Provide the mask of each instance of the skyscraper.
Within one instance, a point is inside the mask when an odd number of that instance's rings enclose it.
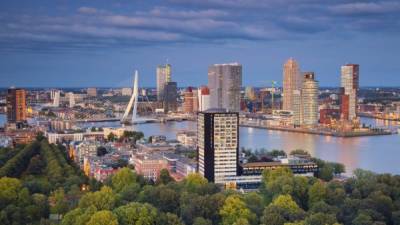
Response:
[[[348,64],[341,67],[341,85],[344,89],[344,95],[348,95],[348,119],[351,120],[357,117],[356,112],[357,114],[357,97],[359,86],[359,65],[357,64]]]
[[[296,126],[298,126],[302,125],[303,121],[303,114],[302,101],[301,90],[294,90],[293,93],[293,124]]]
[[[204,86],[200,88],[198,92],[198,100],[199,104],[198,111],[205,111],[211,108],[210,101],[210,91],[208,87],[206,86]]]
[[[185,91],[184,94],[183,111],[185,113],[193,113],[194,111],[194,106],[195,102],[194,99],[194,95],[192,87],[188,87]]]
[[[10,88],[7,92],[7,98],[6,96],[7,104],[6,102],[7,108],[7,119],[8,123],[21,123],[26,121],[26,91],[23,89]]]
[[[302,120],[303,120],[302,124],[308,126],[313,126],[318,124],[318,87],[318,83],[315,79],[315,77],[314,72],[307,72],[303,74],[305,75],[304,76],[303,84],[301,92],[302,99],[301,97],[302,111]]]
[[[163,101],[165,84],[169,82],[171,82],[171,66],[170,64],[166,64],[164,65],[160,65],[158,66],[156,71],[157,81],[157,100],[159,101]]]
[[[69,92],[68,94],[69,102],[69,107],[72,108],[75,106],[75,96],[73,92]]]
[[[198,157],[198,163],[199,173],[205,177],[208,181],[221,184],[225,184],[227,179],[238,175],[239,139],[239,116],[237,112],[228,112],[224,109],[211,109],[204,112],[199,112],[197,121]]]
[[[223,108],[229,111],[234,112],[240,112],[240,93],[242,82],[242,65],[238,63],[231,63],[229,64],[215,64],[210,66],[208,70],[208,86],[210,90],[210,102],[212,108]]]
[[[291,58],[284,64],[283,71],[283,110],[293,110],[294,98],[293,96],[294,90],[300,90],[301,88],[302,82],[302,78],[300,74],[299,66],[297,62],[293,59]]]
[[[55,107],[59,107],[60,105],[60,91],[58,90],[54,92],[53,106]]]
[[[177,83],[175,82],[167,82],[164,87],[164,95],[163,100],[164,112],[167,113],[170,111],[174,112],[177,111],[177,96],[178,98],[177,89]]]

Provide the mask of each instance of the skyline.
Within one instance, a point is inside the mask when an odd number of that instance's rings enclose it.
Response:
[[[119,0],[110,4],[104,0],[94,1],[54,2],[46,0],[38,4],[23,0],[1,1],[0,6],[0,25],[3,29],[0,33],[0,81],[2,87],[16,86],[27,87],[114,87],[131,86],[132,73],[137,68],[141,75],[140,86],[147,87],[156,85],[156,65],[168,63],[172,64],[172,80],[178,82],[178,86],[199,86],[207,83],[207,66],[217,63],[240,62],[243,66],[243,86],[269,86],[272,80],[278,81],[278,85],[282,86],[283,63],[292,56],[299,62],[301,71],[314,71],[321,86],[340,86],[340,66],[350,63],[360,64],[361,86],[395,86],[400,83],[398,73],[400,66],[396,61],[396,53],[400,51],[398,43],[400,26],[399,20],[400,2],[383,0],[371,2],[357,1],[337,1],[328,3],[312,0],[259,1],[219,0],[198,1],[194,0],[146,1],[147,2]]]

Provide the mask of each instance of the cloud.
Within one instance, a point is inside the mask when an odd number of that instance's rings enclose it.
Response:
[[[360,2],[350,3],[335,5],[330,7],[330,11],[337,14],[346,15],[368,14],[380,14],[394,12],[399,12],[400,14],[400,2],[394,2],[388,1],[390,2],[381,1],[383,2]]]
[[[204,43],[211,44],[227,43],[235,40],[254,41],[287,40],[294,39],[326,37],[334,38],[344,34],[351,34],[357,32],[399,32],[400,3],[392,1],[381,0],[373,2],[361,2],[350,0],[321,1],[313,0],[170,0],[169,3],[161,2],[156,4],[144,2],[127,5],[120,4],[116,6],[105,9],[95,5],[77,7],[70,11],[62,11],[62,13],[48,9],[48,13],[27,12],[21,13],[12,13],[0,12],[0,49],[17,49],[21,46],[36,47],[51,49],[67,49],[115,47],[139,47],[145,45],[165,45],[179,43]]]

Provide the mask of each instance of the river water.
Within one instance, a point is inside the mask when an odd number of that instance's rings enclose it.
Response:
[[[387,173],[400,174],[400,135],[371,136],[367,137],[344,138],[306,134],[267,130],[255,128],[240,127],[240,146],[246,148],[257,149],[264,148],[269,150],[278,149],[289,152],[295,149],[303,149],[309,152],[313,156],[326,160],[343,163],[346,166],[347,174],[351,174],[354,169],[359,168],[365,169],[380,173]],[[139,124],[134,126],[136,130],[141,131],[147,136],[154,135],[164,135],[169,139],[175,139],[177,132],[183,130],[196,130],[196,123],[191,121],[185,121],[183,122],[155,123]],[[372,119],[363,118],[361,122],[381,127],[400,127],[398,123]],[[88,123],[81,125],[84,127],[98,126],[107,127],[116,127],[120,126],[119,122],[107,122],[105,123]],[[0,114],[0,127],[5,121],[5,116]]]
[[[371,136],[363,137],[346,138],[305,134],[244,127],[240,127],[240,146],[246,148],[257,149],[264,148],[270,150],[277,149],[289,152],[295,149],[303,149],[309,152],[313,156],[330,161],[343,163],[346,167],[348,176],[354,169],[359,168],[365,169],[380,173],[389,173],[400,174],[400,135]],[[143,132],[145,136],[154,135],[164,135],[170,139],[174,139],[177,131],[184,130],[196,130],[196,122],[186,121],[185,122],[153,123],[135,125],[135,129]],[[362,118],[362,123],[374,125],[373,126],[394,128],[399,126],[399,123],[385,121],[366,118]],[[118,122],[112,122],[108,123],[100,123],[85,124],[85,126],[108,126],[115,127],[120,126]]]

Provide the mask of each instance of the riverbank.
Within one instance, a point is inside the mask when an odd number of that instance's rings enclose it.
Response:
[[[386,117],[382,115],[378,115],[367,113],[360,112],[356,114],[360,117],[361,117],[377,119],[387,121],[393,121],[400,122],[400,119],[396,118],[392,118]]]
[[[346,138],[357,137],[368,136],[372,136],[389,135],[393,134],[392,132],[383,130],[379,130],[359,131],[351,131],[349,132],[320,130],[314,129],[301,128],[283,127],[273,126],[263,125],[247,124],[241,123],[240,126],[245,127],[249,127],[263,129],[274,130],[301,133],[318,135],[327,136],[342,137]]]

